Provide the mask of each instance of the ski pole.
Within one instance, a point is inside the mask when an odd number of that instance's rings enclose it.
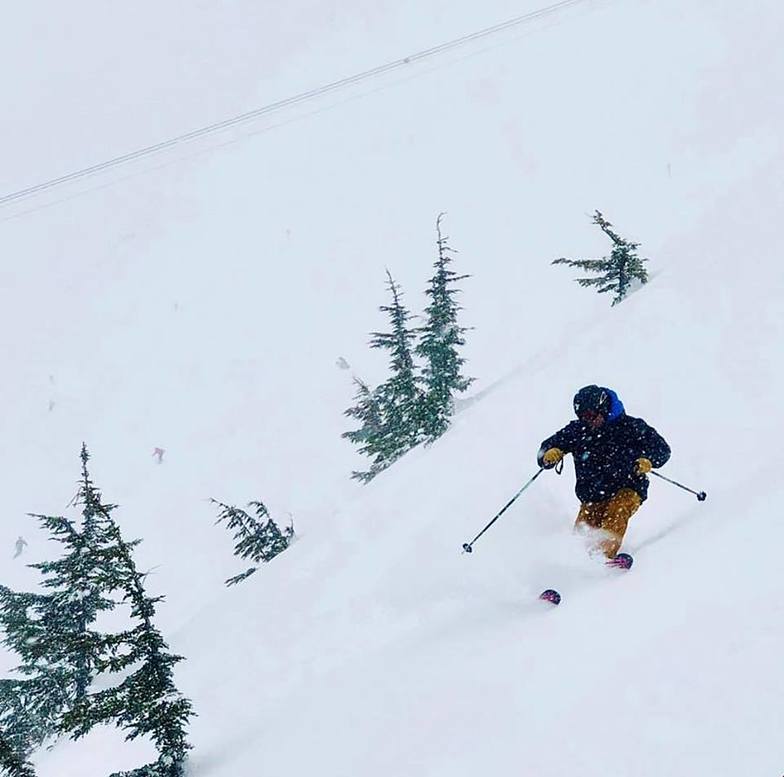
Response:
[[[501,516],[534,481],[545,469],[541,467],[517,492],[470,543],[464,543],[462,547],[464,553],[473,553],[472,546]]]
[[[683,489],[695,495],[698,501],[705,501],[707,497],[706,492],[702,491],[698,492],[678,482],[656,472],[652,470],[651,474]]]

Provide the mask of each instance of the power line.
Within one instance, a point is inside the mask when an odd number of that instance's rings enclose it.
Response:
[[[171,148],[236,126],[301,103],[444,53],[478,40],[533,21],[586,1],[582,0],[561,0],[561,1],[495,25],[359,73],[266,105],[248,112],[202,127],[166,140],[19,190],[0,196],[0,206],[16,202],[64,184],[88,177]]]

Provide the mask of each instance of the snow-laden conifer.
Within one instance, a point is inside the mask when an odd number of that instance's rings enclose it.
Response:
[[[342,436],[358,446],[359,453],[366,456],[373,457],[380,450],[384,429],[380,399],[378,390],[373,390],[361,379],[354,376],[353,380],[357,389],[354,400],[356,404],[344,412],[345,416],[355,419],[360,425],[358,429],[347,431]],[[354,471],[351,476],[355,479],[365,482],[371,479],[377,473]]]
[[[444,213],[437,217],[437,258],[434,265],[436,273],[431,277],[426,293],[429,298],[429,303],[425,310],[425,325],[419,329],[420,339],[415,352],[424,359],[423,372],[425,391],[421,412],[424,433],[430,441],[438,437],[447,429],[454,407],[454,395],[467,389],[474,379],[462,376],[462,366],[465,360],[459,355],[458,348],[465,344],[464,335],[467,329],[458,325],[458,312],[462,309],[455,298],[460,290],[454,285],[469,276],[456,274],[449,266],[456,251],[449,246],[447,237],[442,234],[441,224]]]
[[[422,396],[413,358],[416,330],[407,324],[413,317],[402,302],[402,292],[387,270],[388,288],[392,298],[390,305],[383,305],[378,308],[389,316],[390,332],[372,332],[370,347],[389,351],[389,378],[377,388],[383,423],[383,431],[379,453],[383,460],[393,461],[421,440],[421,422],[420,401]]]
[[[187,722],[193,713],[190,701],[177,691],[173,678],[173,668],[183,657],[168,652],[168,646],[154,623],[156,607],[163,597],[149,596],[144,589],[145,574],[139,571],[133,557],[133,550],[141,541],[125,541],[112,513],[116,506],[103,504],[96,488],[92,487],[82,493],[86,508],[92,511],[100,554],[97,558],[99,572],[111,588],[121,594],[122,601],[129,606],[132,626],[111,637],[112,653],[108,660],[98,664],[98,674],[127,673],[118,685],[84,693],[62,717],[62,729],[74,738],[84,736],[97,724],[113,724],[125,730],[127,740],[148,735],[158,748],[159,757],[156,762],[129,773],[146,777],[182,777],[185,758],[190,747],[186,739]],[[83,469],[85,482],[89,481],[86,471],[87,453],[83,449]]]
[[[234,553],[241,558],[249,559],[258,564],[268,562],[288,547],[294,535],[293,525],[281,529],[271,517],[265,505],[259,501],[251,501],[248,506],[253,509],[255,515],[236,507],[211,499],[212,503],[219,507],[217,523],[225,522],[228,529],[233,532],[235,542]],[[247,578],[256,571],[258,567],[254,566],[225,581],[227,586],[233,585]]]
[[[19,593],[0,587],[0,621],[4,634],[3,643],[18,655],[21,661],[15,670],[18,678],[0,680],[0,722],[18,751],[28,754],[57,731],[61,715],[85,694],[95,675],[107,660],[112,638],[97,631],[93,626],[100,613],[114,608],[115,603],[110,596],[114,583],[106,573],[104,563],[105,544],[100,529],[101,511],[111,512],[112,506],[103,506],[87,471],[87,450],[82,448],[82,475],[75,503],[82,505],[81,525],[61,516],[34,515],[64,551],[58,559],[30,565],[41,573],[43,593]]]
[[[616,305],[626,297],[635,283],[644,284],[648,282],[648,273],[643,264],[649,260],[638,257],[637,250],[640,244],[623,239],[613,230],[611,225],[597,209],[592,219],[612,241],[613,247],[610,256],[599,259],[576,260],[564,258],[555,259],[552,264],[564,264],[571,267],[576,267],[598,275],[598,277],[589,277],[575,279],[582,286],[598,286],[598,293],[614,292],[612,305]]]
[[[409,324],[412,316],[402,303],[402,292],[387,270],[388,288],[392,298],[390,305],[383,305],[378,308],[389,316],[390,332],[372,332],[370,344],[372,348],[388,350],[389,354],[389,377],[371,393],[372,401],[368,408],[380,416],[381,422],[369,440],[364,443],[364,447],[373,460],[370,469],[363,473],[357,472],[352,476],[366,482],[391,464],[423,439],[421,411],[422,394],[414,365],[413,354],[416,332]]]

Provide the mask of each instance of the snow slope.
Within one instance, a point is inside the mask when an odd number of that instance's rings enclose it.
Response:
[[[159,618],[173,648],[187,657],[176,677],[194,703],[192,774],[198,777],[292,774],[450,775],[495,774],[761,775],[781,772],[782,610],[777,432],[782,429],[782,245],[775,226],[782,208],[779,7],[760,1],[752,13],[728,2],[589,2],[515,32],[226,137],[218,150],[207,144],[0,213],[3,439],[6,515],[0,538],[9,555],[19,533],[31,543],[22,561],[44,559],[49,549],[24,513],[62,511],[75,490],[80,442],[85,439],[94,453],[93,473],[129,534],[146,538],[138,553],[156,590],[168,596]],[[251,3],[166,5],[149,35],[151,2],[107,20],[102,4],[87,1],[65,8],[19,9],[14,33],[3,30],[6,57],[40,43],[47,55],[5,77],[16,117],[1,128],[3,147],[15,149],[2,178],[9,191],[437,43],[531,9],[507,2],[379,4],[372,10],[301,1],[280,12],[255,12]],[[385,365],[365,348],[366,332],[379,327],[385,266],[402,282],[409,304],[419,308],[433,257],[435,215],[442,210],[464,271],[469,370],[481,379],[449,433],[363,488],[346,478],[357,459],[341,437],[352,375],[334,366],[341,354],[366,379],[380,379]],[[544,475],[467,557],[458,551],[533,472],[538,442],[569,419],[572,392],[588,381],[613,385],[633,415],[642,415],[667,437],[675,452],[664,472],[710,493],[704,504],[658,480],[627,536],[638,565],[621,580],[589,562],[570,529],[575,509],[570,472]],[[607,247],[587,216],[597,206],[650,256],[654,281],[617,308],[573,284],[568,270],[548,266],[559,255],[600,254]],[[238,589],[223,590],[221,580],[240,569],[206,499],[240,502],[261,497],[282,521],[292,512],[300,540]],[[120,733],[100,730],[78,743],[61,743],[36,761],[41,777],[93,777],[140,764],[149,744],[120,745]],[[9,586],[33,585],[32,571],[9,559],[0,573]],[[565,594],[561,608],[545,612],[531,600],[550,585]],[[53,34],[67,14],[73,21],[68,38]],[[155,445],[167,448],[161,466],[150,456]]]

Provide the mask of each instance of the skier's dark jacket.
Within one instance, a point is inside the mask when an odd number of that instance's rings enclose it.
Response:
[[[611,398],[611,407],[604,423],[596,430],[580,420],[573,421],[556,433],[542,442],[537,459],[541,467],[544,452],[551,448],[558,448],[564,453],[573,453],[576,476],[575,493],[582,503],[610,500],[621,488],[630,488],[637,492],[643,501],[647,498],[648,477],[635,474],[635,462],[642,457],[650,460],[654,468],[662,466],[670,457],[670,447],[658,432],[641,419],[626,415],[623,405],[613,390],[607,390]]]

